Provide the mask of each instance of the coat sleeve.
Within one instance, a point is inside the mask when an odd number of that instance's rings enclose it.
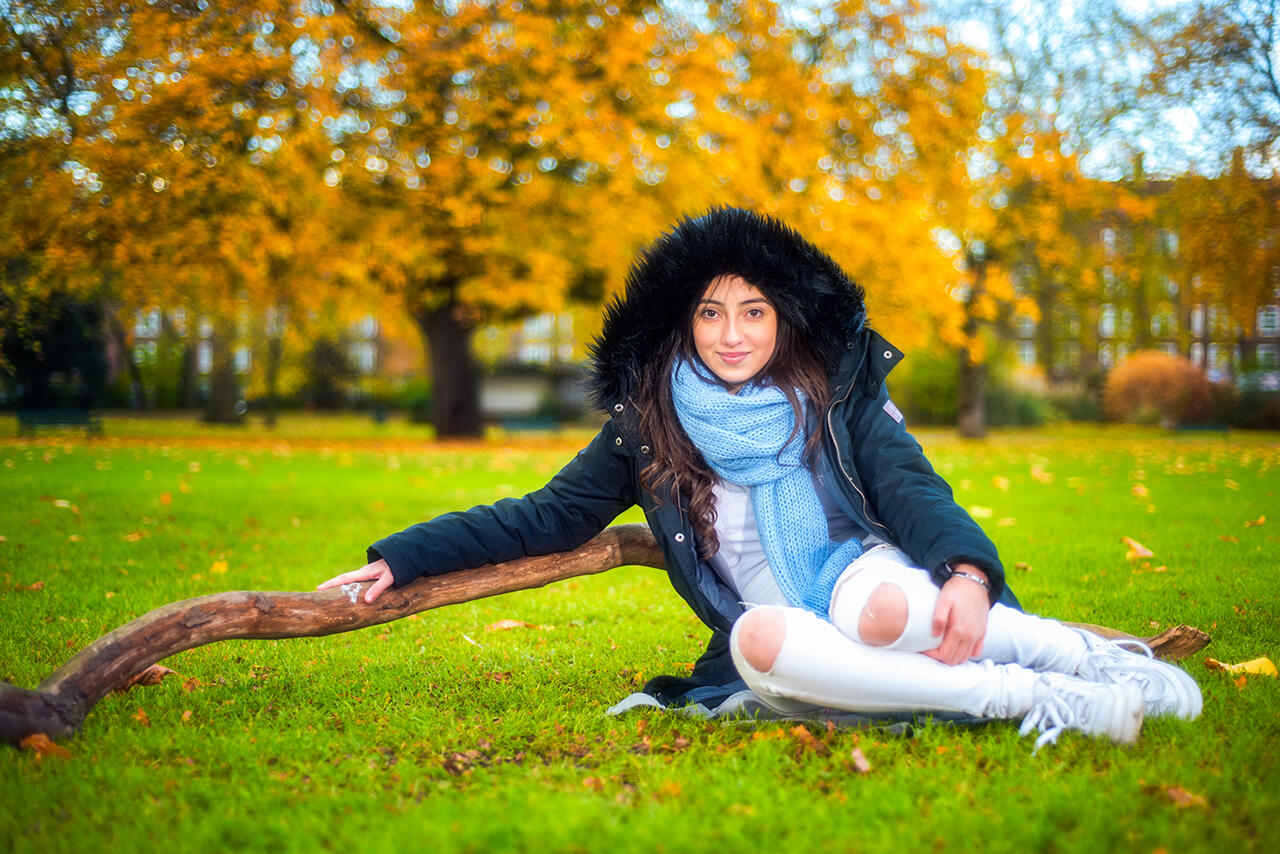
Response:
[[[967,512],[955,502],[950,486],[935,472],[917,441],[906,430],[896,408],[892,405],[886,388],[882,382],[874,394],[864,396],[854,410],[850,427],[852,459],[866,489],[866,497],[878,519],[890,529],[902,549],[930,573],[939,587],[947,579],[947,561],[966,561],[983,569],[990,580],[990,601],[995,604],[1005,589],[1005,576],[995,545]]]
[[[616,516],[635,503],[634,466],[623,449],[612,421],[543,487],[520,498],[510,498],[464,511],[449,513],[411,527],[378,541],[367,550],[370,562],[382,558],[390,565],[397,588],[423,575],[438,575],[526,556],[545,554],[576,548],[603,530]]]

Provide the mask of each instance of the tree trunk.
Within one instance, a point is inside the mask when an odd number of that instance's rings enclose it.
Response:
[[[265,370],[266,392],[266,400],[265,423],[267,427],[274,428],[277,423],[279,366],[282,360],[283,345],[280,337],[273,335],[267,338],[267,354]]]
[[[436,309],[414,312],[430,357],[432,382],[433,423],[438,437],[478,437],[483,435],[479,404],[479,382],[472,355],[471,342],[473,329],[467,308],[451,300]]]
[[[967,259],[973,271],[973,284],[965,304],[965,322],[963,328],[966,345],[960,348],[957,384],[957,433],[964,438],[981,438],[986,436],[985,402],[986,366],[973,358],[973,346],[980,329],[979,320],[975,313],[977,304],[985,292],[986,260],[970,254]]]
[[[325,636],[389,622],[432,608],[537,587],[579,575],[591,574],[626,565],[664,567],[664,555],[645,524],[613,525],[584,545],[567,552],[518,559],[501,564],[439,576],[425,576],[401,588],[386,590],[372,606],[361,599],[368,583],[354,583],[326,591],[292,592],[237,591],[183,600],[156,609],[107,634],[85,647],[32,691],[0,682],[0,739],[16,745],[28,736],[39,732],[55,738],[74,736],[95,704],[114,690],[127,686],[149,666],[177,652],[227,639],[270,639]],[[1191,627],[1177,626],[1145,641],[1161,658],[1175,659],[1191,655],[1209,643],[1209,635]],[[1111,638],[1136,638],[1116,629],[1071,623]]]
[[[970,348],[962,348],[959,355],[957,398],[957,433],[964,438],[984,438],[987,431],[985,415],[985,392],[987,371],[985,364],[972,360]]]
[[[240,390],[234,362],[234,339],[229,323],[219,323],[210,339],[213,357],[210,379],[210,390],[205,419],[209,423],[236,424],[242,423],[243,415],[237,405],[240,401]]]

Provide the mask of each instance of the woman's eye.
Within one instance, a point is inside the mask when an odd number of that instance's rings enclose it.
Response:
[[[715,310],[710,308],[704,308],[701,313],[702,318],[708,320],[712,320],[716,318],[717,314]]]

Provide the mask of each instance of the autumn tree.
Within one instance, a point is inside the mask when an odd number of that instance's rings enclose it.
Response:
[[[292,306],[297,319],[334,294],[341,264],[322,248],[329,219],[319,165],[331,149],[321,126],[326,96],[316,44],[325,44],[330,20],[318,18],[306,3],[8,3],[2,18],[7,37],[4,54],[10,124],[20,127],[4,154],[25,168],[31,208],[7,202],[5,215],[16,222],[5,257],[22,260],[27,291],[57,287],[99,291],[124,310],[157,304],[213,319],[214,365],[210,417],[227,418],[236,395],[230,362],[232,341],[246,337],[257,307]]]

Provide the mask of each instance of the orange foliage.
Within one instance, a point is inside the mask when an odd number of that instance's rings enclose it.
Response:
[[[1186,359],[1154,351],[1140,351],[1120,364],[1108,375],[1103,396],[1104,408],[1112,418],[1143,423],[1159,422],[1169,424],[1206,418],[1211,406],[1212,387],[1206,376]]]

